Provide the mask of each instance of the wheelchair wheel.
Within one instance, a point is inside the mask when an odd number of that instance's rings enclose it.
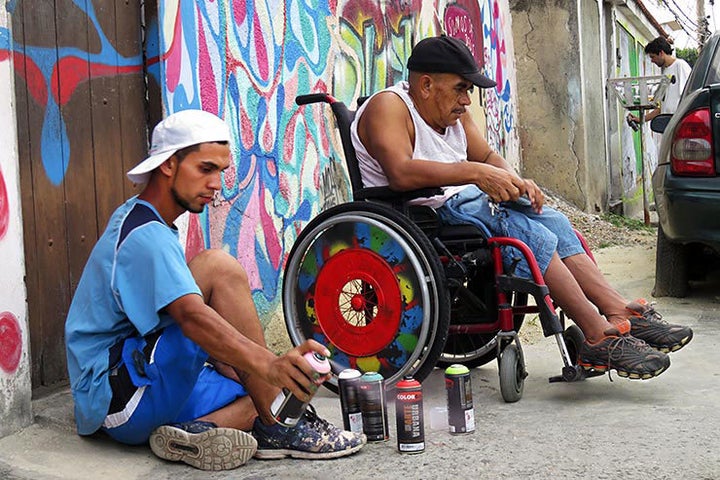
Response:
[[[499,361],[499,377],[501,394],[505,402],[510,403],[516,402],[522,397],[524,386],[524,381],[527,375],[522,357],[519,350],[515,344],[508,344],[500,356]]]
[[[462,364],[471,369],[484,365],[497,358],[497,339],[495,334],[485,334],[449,333],[438,363],[439,367],[446,367],[455,364]],[[528,294],[523,293],[515,293],[512,302],[514,306],[523,306],[527,305]],[[524,314],[516,314],[513,319],[515,331],[519,331],[524,320]],[[456,319],[452,318],[451,323],[455,325]],[[501,345],[502,350],[507,345]],[[493,315],[497,315],[496,311]]]
[[[563,338],[571,360],[572,360],[573,364],[577,364],[578,354],[581,346],[585,339],[583,332],[578,326],[573,324],[566,328],[563,334]]]
[[[330,361],[334,375],[325,385],[337,392],[337,374],[347,368],[379,372],[391,387],[407,373],[422,381],[434,367],[444,345],[449,324],[449,300],[442,267],[434,249],[425,235],[406,217],[388,207],[368,202],[353,202],[333,207],[314,218],[300,234],[290,253],[284,273],[283,304],[287,329],[294,346],[313,338],[328,347],[331,352]]]

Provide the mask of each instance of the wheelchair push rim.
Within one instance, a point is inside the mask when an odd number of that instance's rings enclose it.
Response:
[[[442,269],[424,234],[406,218],[388,208],[363,202],[355,202],[334,207],[320,214],[300,234],[289,256],[285,271],[283,293],[286,327],[295,346],[312,337],[331,351],[330,364],[335,375],[347,368],[379,372],[390,386],[407,374],[413,374],[421,380],[429,373],[442,350],[434,342],[444,342],[449,320],[440,323],[438,312],[438,307],[448,310],[446,296],[437,286],[442,283]],[[328,388],[336,390],[337,380],[334,375]]]

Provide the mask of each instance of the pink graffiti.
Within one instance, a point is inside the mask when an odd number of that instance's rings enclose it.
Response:
[[[491,40],[491,46],[496,52],[495,79],[497,84],[496,89],[500,94],[505,87],[505,80],[503,77],[504,65],[506,61],[506,47],[504,38],[500,38],[499,32],[502,32],[502,20],[500,17],[500,8],[497,1],[493,2],[492,25],[490,36]]]
[[[199,216],[195,214],[189,214],[188,229],[185,253],[187,262],[188,262],[204,249],[204,239],[202,229],[199,220]]]
[[[175,20],[174,31],[171,44],[162,59],[166,62],[166,86],[169,91],[174,92],[179,84],[182,58],[181,37],[182,25],[179,10]]]
[[[477,20],[481,18],[479,9],[476,1],[471,2],[461,1],[457,3],[450,5],[446,8],[444,19],[445,28],[448,35],[464,41],[471,51],[479,66],[483,67],[483,42],[482,25],[476,25]]]
[[[7,232],[9,223],[9,205],[7,191],[3,175],[0,170],[0,240],[4,237]]]
[[[202,105],[208,110],[213,112],[218,111],[219,106],[218,97],[218,93],[215,81],[215,72],[214,72],[203,25],[202,17],[199,15],[199,60],[198,71],[200,86],[200,92]]]
[[[7,373],[14,373],[18,367],[22,350],[22,335],[19,324],[15,316],[8,311],[0,313],[0,369]]]

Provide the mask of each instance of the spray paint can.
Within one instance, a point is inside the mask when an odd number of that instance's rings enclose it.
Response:
[[[422,385],[410,375],[409,375],[396,384],[396,395],[395,406],[397,433],[398,449],[401,453],[421,453],[425,451],[424,432],[423,403]]]
[[[302,401],[286,389],[283,389],[277,396],[272,403],[270,409],[271,414],[277,422],[284,426],[289,427],[295,426],[304,413],[309,402]],[[316,352],[306,352],[304,357],[310,364],[314,371],[313,378],[315,380],[329,373],[331,369],[329,362],[326,357]],[[317,385],[313,385],[310,392],[311,398],[317,390]]]
[[[447,394],[448,420],[449,433],[453,434],[461,434],[474,432],[475,428],[471,381],[469,369],[463,365],[455,364],[447,368],[445,372],[445,382]]]
[[[363,428],[365,434],[368,442],[378,442],[387,441],[389,437],[387,413],[387,407],[385,394],[384,381],[382,375],[376,372],[366,372],[361,377],[359,385],[360,389],[360,399]]]
[[[359,385],[361,380],[361,374],[358,370],[352,369],[344,369],[338,376],[338,386],[340,397],[344,429],[356,433],[363,433],[363,425],[361,407],[359,393]]]

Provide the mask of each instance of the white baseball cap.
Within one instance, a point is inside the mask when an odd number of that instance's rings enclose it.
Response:
[[[222,119],[211,113],[201,110],[188,109],[172,114],[159,123],[153,130],[149,156],[128,172],[127,176],[133,183],[140,184],[147,183],[153,170],[159,166],[179,150],[194,145],[209,142],[230,142],[231,138],[228,126]]]

